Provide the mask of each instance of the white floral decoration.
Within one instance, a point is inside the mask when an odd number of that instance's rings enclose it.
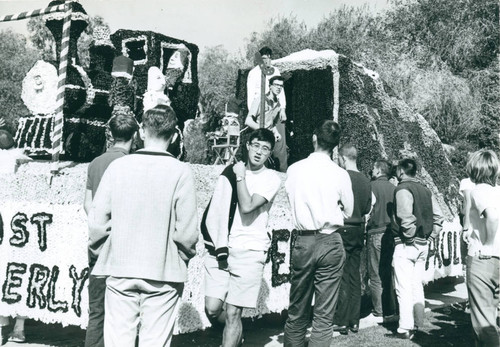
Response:
[[[32,114],[48,114],[53,113],[56,109],[57,90],[58,76],[56,68],[52,65],[42,60],[38,60],[35,64],[28,72],[22,83],[22,92],[21,97],[24,103]]]
[[[43,16],[46,21],[51,20],[63,20],[65,15],[65,14],[64,10],[60,12],[54,12]],[[72,12],[71,15],[71,20],[73,21],[80,20],[84,21],[88,23],[89,21],[89,16],[86,14],[82,12]]]
[[[108,27],[104,26],[99,26],[94,29],[92,36],[94,41],[94,45],[97,46],[109,46],[113,48],[114,48],[114,46],[111,41],[110,38],[110,30]]]

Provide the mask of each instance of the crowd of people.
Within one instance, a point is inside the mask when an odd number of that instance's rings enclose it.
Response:
[[[286,171],[285,191],[288,197],[294,227],[290,253],[290,290],[288,316],[284,328],[284,346],[306,346],[306,330],[312,324],[308,346],[331,346],[334,330],[344,334],[357,333],[359,329],[361,295],[360,262],[362,249],[366,244],[373,314],[379,322],[394,320],[399,322],[395,337],[412,340],[424,322],[424,306],[423,276],[428,253],[435,251],[435,240],[442,228],[444,218],[435,197],[417,178],[417,162],[411,158],[402,158],[393,169],[391,163],[383,159],[374,161],[370,179],[357,169],[358,150],[354,144],[342,144],[334,161],[334,151],[339,145],[342,131],[335,121],[325,120],[317,124],[311,138],[314,151],[306,158],[287,167],[284,129],[285,111],[280,101],[284,81],[279,75],[269,76],[264,128],[260,128],[258,96],[249,108],[247,123],[253,130],[245,140],[245,160],[226,167],[217,180],[211,200],[199,224],[194,176],[189,165],[172,156],[167,150],[176,132],[177,117],[171,106],[158,105],[145,112],[140,127],[133,116],[117,112],[108,123],[115,144],[89,164],[84,206],[88,214],[89,234],[89,319],[85,346],[151,346],[170,345],[190,258],[195,257],[200,228],[205,245],[204,260],[205,312],[212,325],[221,329],[223,347],[238,346],[243,342],[242,314],[243,308],[256,308],[271,238],[267,230],[270,209],[281,185],[281,176],[265,165],[272,156],[278,160],[280,171]],[[497,323],[500,241],[500,188],[497,184],[499,164],[496,154],[489,150],[481,150],[471,155],[466,167],[471,183],[461,189],[464,196],[463,235],[468,244],[467,279],[472,324],[478,346],[498,346],[499,338]],[[144,147],[129,155],[136,132],[144,142]],[[264,59],[270,59],[271,52],[265,50],[260,53]],[[9,143],[1,132],[0,143]],[[394,175],[398,184],[390,182]]]
[[[339,145],[341,130],[337,123],[326,119],[317,126],[312,136],[313,154],[288,168],[285,186],[295,230],[291,252],[290,300],[284,334],[285,346],[305,346],[307,327],[313,324],[308,346],[330,346],[334,330],[344,334],[359,332],[361,284],[360,275],[360,254],[367,235],[368,267],[374,315],[379,322],[394,320],[399,322],[396,337],[411,340],[424,322],[423,275],[428,252],[434,252],[435,239],[442,228],[443,218],[439,205],[429,189],[417,180],[417,162],[410,158],[400,159],[394,172],[386,159],[375,160],[370,180],[357,170],[357,148],[350,143],[339,147],[337,162],[332,159],[333,150]],[[89,286],[90,312],[86,344],[111,346],[142,345],[170,345],[171,338],[189,259],[194,256],[198,235],[195,182],[189,167],[166,152],[176,124],[175,112],[168,106],[158,106],[145,113],[139,131],[144,141],[144,148],[126,156],[138,125],[126,115],[115,115],[109,125],[116,145],[90,163],[85,207],[89,214],[89,247],[92,272]],[[266,229],[272,204],[282,182],[275,171],[265,166],[276,145],[276,135],[269,129],[257,129],[250,134],[246,143],[247,156],[245,161],[227,166],[217,180],[211,200],[202,216],[200,229],[204,240],[205,306],[206,314],[213,326],[221,328],[222,346],[238,346],[243,342],[242,309],[256,307],[271,239]],[[494,293],[498,286],[498,185],[498,160],[494,152],[483,150],[473,155],[467,167],[471,179],[477,186],[470,195],[470,208],[464,223],[464,230],[473,230],[469,250],[475,247],[476,253],[469,252],[467,284],[470,293],[472,323],[479,343],[490,346],[498,336],[496,322],[498,297]],[[392,171],[398,180],[397,186],[390,182]]]

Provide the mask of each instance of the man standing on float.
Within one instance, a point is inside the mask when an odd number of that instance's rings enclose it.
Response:
[[[275,97],[272,97],[273,91],[271,80],[277,76],[281,77],[279,69],[271,65],[272,50],[268,47],[262,47],[259,51],[264,66],[270,69],[264,73],[266,78],[265,82],[261,84],[262,70],[260,65],[255,66],[249,73],[247,79],[247,105],[249,112],[258,117],[261,94],[267,95],[266,99],[267,103],[265,112],[268,113],[269,103],[274,106],[277,110],[276,114],[279,118],[275,121],[275,127],[279,136],[276,136],[276,145],[273,154],[273,159],[278,159],[279,163],[279,171],[286,172],[287,166],[287,153],[285,123],[287,119],[286,112],[286,100],[283,86],[276,88],[280,89],[274,92]],[[254,130],[258,128],[247,123],[245,123]],[[264,85],[264,93],[262,93],[261,86]],[[269,101],[269,99],[275,99],[275,101]]]

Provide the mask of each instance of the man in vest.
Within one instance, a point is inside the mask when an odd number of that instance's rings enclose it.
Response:
[[[347,170],[352,184],[352,189],[354,197],[354,205],[352,217],[344,219],[344,226],[338,229],[343,241],[346,257],[340,288],[338,304],[334,318],[334,331],[337,331],[344,335],[348,333],[348,329],[355,333],[359,331],[359,325],[361,302],[361,282],[360,269],[361,253],[364,243],[365,221],[365,215],[369,214],[372,206],[372,193],[369,179],[362,173],[360,173],[357,167],[357,150],[355,146],[351,144],[345,144],[340,148],[338,160],[339,166]]]
[[[399,326],[396,333],[397,337],[405,339],[412,339],[418,327],[423,325],[425,301],[423,287],[423,278],[425,270],[425,264],[429,249],[433,250],[434,240],[442,229],[443,217],[438,203],[430,191],[415,178],[417,171],[417,165],[414,159],[401,159],[398,164],[396,172],[399,183],[394,192],[393,234],[395,242],[395,248],[393,258],[394,277],[396,293],[400,309],[400,315]]]

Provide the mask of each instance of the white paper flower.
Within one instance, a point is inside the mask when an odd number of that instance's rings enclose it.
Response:
[[[22,83],[22,92],[21,96],[24,103],[32,114],[49,114],[54,112],[56,108],[57,90],[58,76],[56,68],[53,65],[41,60],[39,60],[28,72]]]

